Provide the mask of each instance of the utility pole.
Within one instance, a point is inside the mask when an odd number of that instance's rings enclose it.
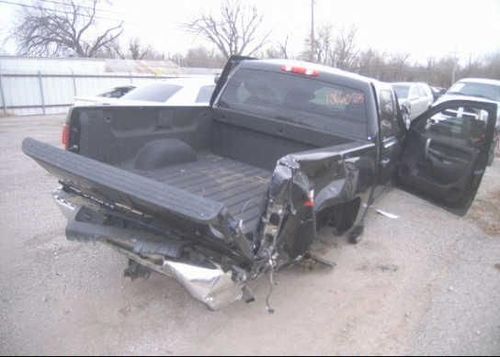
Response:
[[[313,62],[314,60],[315,46],[314,27],[314,6],[315,0],[311,0],[311,25],[310,44],[310,61]]]

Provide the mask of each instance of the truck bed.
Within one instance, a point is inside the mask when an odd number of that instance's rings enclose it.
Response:
[[[245,163],[208,153],[199,153],[197,161],[170,166],[158,170],[144,171],[135,170],[135,173],[209,199],[223,204],[236,219],[243,221],[243,232],[249,232],[255,228],[261,213],[261,206],[268,187],[271,172]]]

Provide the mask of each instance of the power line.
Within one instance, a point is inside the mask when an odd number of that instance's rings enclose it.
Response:
[[[41,10],[45,10],[50,11],[61,14],[70,15],[71,13],[66,11],[55,9],[53,9],[41,6],[37,6],[20,3],[10,1],[6,0],[0,0],[0,3],[27,8],[31,8]],[[120,19],[108,17],[97,15],[95,15],[94,18],[115,21],[122,21],[124,20]],[[87,14],[80,13],[79,16],[88,17],[88,18],[92,17],[91,15]]]
[[[57,1],[51,0],[38,0],[36,1],[66,6],[68,7],[72,7],[72,5],[68,3],[64,2]],[[118,12],[110,10],[102,9],[100,9],[96,7],[95,11],[98,12],[105,12],[114,14],[119,15],[123,15],[123,13]],[[75,5],[78,7],[93,10],[93,6],[78,4]]]

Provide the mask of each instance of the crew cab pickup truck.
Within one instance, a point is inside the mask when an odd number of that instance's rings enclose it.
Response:
[[[71,240],[106,243],[125,255],[130,263],[125,273],[135,278],[152,270],[174,277],[195,297],[214,310],[242,298],[249,298],[248,282],[306,257],[320,227],[328,225],[354,242],[360,238],[367,209],[392,181],[458,214],[465,214],[475,196],[484,172],[495,125],[497,107],[495,103],[477,98],[458,98],[440,103],[414,120],[409,130],[405,129],[391,85],[325,66],[285,60],[259,60],[243,57],[231,57],[218,80],[209,106],[129,107],[103,106],[72,108],[62,133],[65,151],[27,137],[22,144],[23,151],[60,180],[60,187],[53,194],[68,218],[66,237]]]

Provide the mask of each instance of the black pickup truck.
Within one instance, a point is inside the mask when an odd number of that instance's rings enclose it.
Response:
[[[85,242],[103,242],[123,253],[130,261],[125,273],[135,278],[152,270],[174,277],[195,297],[214,310],[249,294],[248,281],[306,257],[320,227],[327,225],[356,243],[363,231],[363,221],[369,205],[393,182],[458,214],[465,214],[475,196],[486,166],[496,120],[496,104],[481,99],[459,98],[441,103],[423,114],[406,131],[391,85],[328,67],[302,62],[232,57],[223,70],[208,107],[104,106],[72,108],[62,133],[65,151],[27,137],[23,143],[23,151],[60,180],[61,187],[53,194],[68,218],[67,239]]]

